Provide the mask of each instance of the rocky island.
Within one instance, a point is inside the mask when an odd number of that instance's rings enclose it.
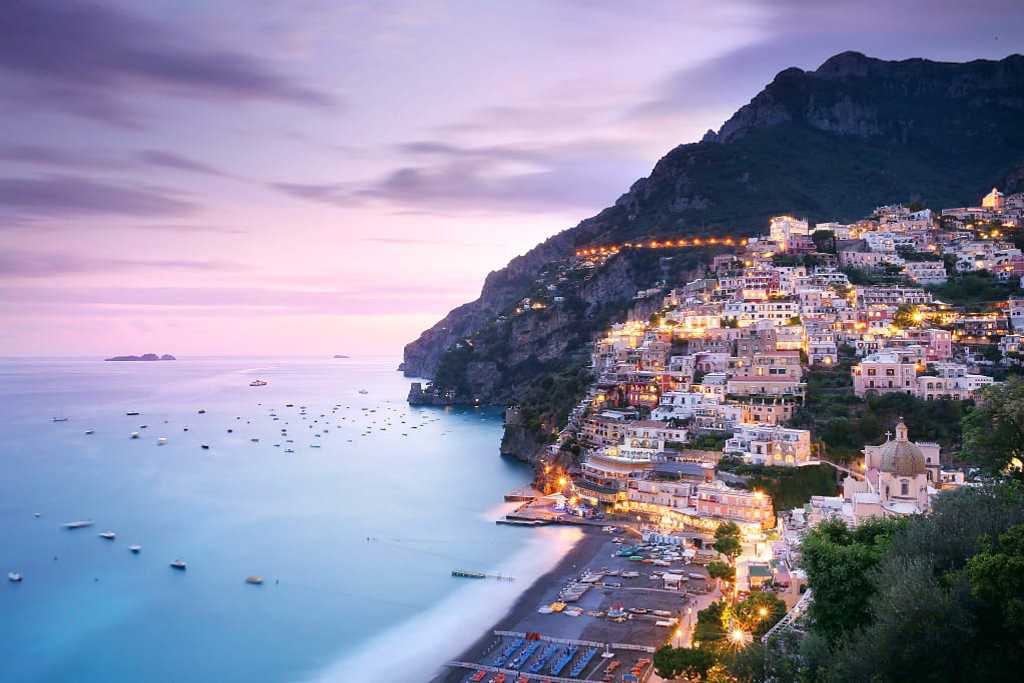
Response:
[[[105,359],[105,361],[172,361],[177,359],[174,356],[169,354],[159,355],[151,353],[140,355],[127,355],[110,357]]]

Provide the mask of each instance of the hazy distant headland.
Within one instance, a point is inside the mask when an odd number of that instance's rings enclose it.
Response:
[[[140,355],[124,355],[107,358],[104,361],[172,361],[177,359],[174,356],[169,354],[159,355],[151,353]]]

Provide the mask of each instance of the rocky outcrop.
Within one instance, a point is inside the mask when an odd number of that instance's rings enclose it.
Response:
[[[105,361],[172,361],[177,359],[169,354],[159,355],[151,353],[140,355],[115,356],[110,358],[106,358]]]
[[[770,216],[788,212],[813,220],[858,220],[880,204],[918,199],[934,207],[967,205],[1008,177],[1019,187],[1024,157],[1024,57],[1016,54],[999,61],[944,63],[918,59],[890,62],[847,51],[831,58],[814,71],[786,69],[714,133],[706,134],[701,142],[677,146],[656,163],[649,177],[638,180],[607,209],[556,235],[487,277],[478,299],[455,309],[405,348],[403,370],[409,376],[432,378],[444,353],[460,340],[471,338],[526,296],[547,264],[570,256],[576,248],[667,235],[742,235],[763,232]],[[610,276],[582,294],[589,311],[624,293]],[[557,338],[533,345],[545,356],[559,351]],[[525,334],[550,337],[553,325],[548,322]]]

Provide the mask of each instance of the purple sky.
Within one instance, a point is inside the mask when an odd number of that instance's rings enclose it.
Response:
[[[669,149],[716,127],[784,67],[814,68],[833,53],[852,49],[883,58],[923,57],[958,61],[1024,52],[1024,4],[1017,2],[838,2],[494,2],[190,1],[112,2],[8,0],[0,17],[0,350],[0,355],[97,355],[154,351],[185,355],[394,353],[452,307],[476,296],[485,275],[544,238],[607,206]]]

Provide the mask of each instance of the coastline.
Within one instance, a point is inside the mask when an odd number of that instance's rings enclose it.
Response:
[[[472,661],[494,641],[493,630],[514,630],[517,625],[531,615],[543,601],[544,595],[554,586],[564,584],[579,573],[579,568],[591,561],[608,541],[608,537],[598,529],[578,527],[582,534],[574,545],[553,568],[533,581],[516,599],[512,606],[504,616],[479,635],[477,639],[460,653],[457,659]],[[466,670],[449,668],[443,661],[433,678],[429,679],[430,683],[459,683],[466,678]]]

